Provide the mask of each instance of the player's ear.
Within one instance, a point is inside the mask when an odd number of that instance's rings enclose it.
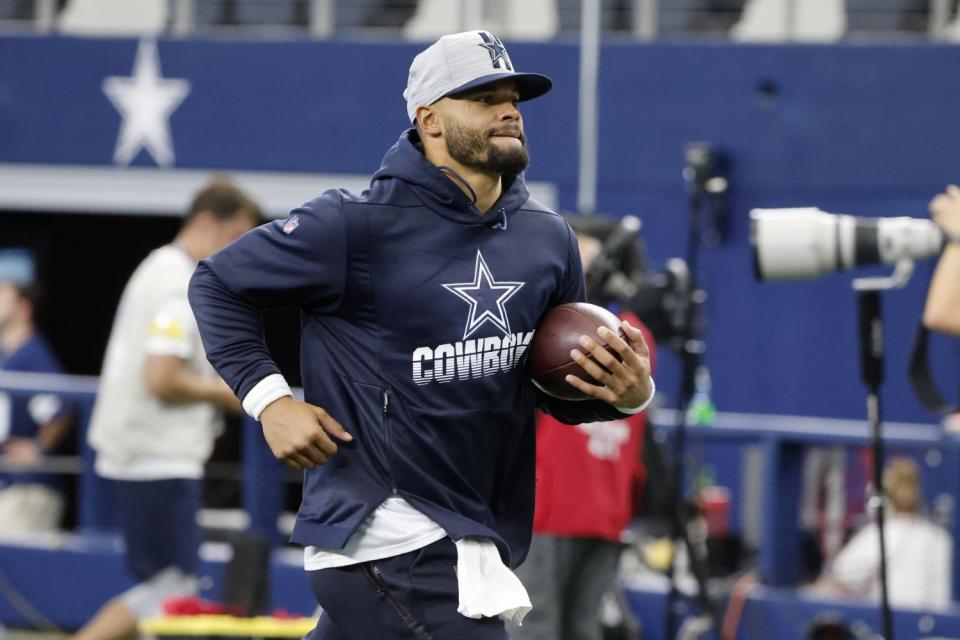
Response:
[[[441,134],[441,130],[439,113],[434,109],[429,106],[418,106],[416,114],[418,129],[422,135],[431,136],[437,136]]]

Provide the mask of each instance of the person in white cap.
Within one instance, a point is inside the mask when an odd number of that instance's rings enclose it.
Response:
[[[654,393],[647,350],[639,330],[625,323],[623,339],[607,331],[586,337],[574,356],[598,382],[570,381],[594,399],[572,403],[536,391],[524,369],[524,356],[540,319],[552,306],[584,299],[584,283],[576,238],[564,219],[529,197],[523,176],[529,157],[518,103],[544,94],[552,84],[544,75],[517,73],[501,41],[484,30],[446,36],[415,57],[404,95],[411,127],[388,152],[369,189],[358,196],[339,190],[327,192],[280,220],[254,230],[197,266],[189,292],[208,357],[253,417],[259,419],[272,452],[292,467],[306,469],[302,501],[291,540],[305,546],[305,566],[314,595],[324,611],[311,640],[373,639],[500,640],[509,637],[502,619],[520,620],[530,608],[529,596],[511,570],[523,560],[531,539],[534,492],[534,408],[539,405],[567,423],[618,418],[643,409]],[[301,309],[301,362],[305,402],[296,401],[263,340],[262,308],[293,304]]]

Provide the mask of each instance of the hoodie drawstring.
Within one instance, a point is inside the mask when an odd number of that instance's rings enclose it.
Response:
[[[452,179],[465,186],[471,197],[471,205],[475,205],[477,201],[477,197],[475,192],[471,186],[457,171],[450,167],[442,164],[438,169]],[[498,222],[491,226],[495,229],[506,231],[507,227],[507,216],[505,208],[499,208],[498,213],[500,218]]]
[[[439,170],[445,173],[465,187],[469,191],[471,199],[471,205],[475,205],[477,201],[477,197],[475,192],[471,186],[459,173],[449,166],[443,165],[438,167]]]
[[[500,216],[500,221],[493,225],[493,228],[505,231],[507,230],[508,221],[505,208],[499,208],[498,212]]]

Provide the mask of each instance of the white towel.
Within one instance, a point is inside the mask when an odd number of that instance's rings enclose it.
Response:
[[[481,538],[462,538],[455,542],[458,554],[457,569],[459,596],[458,613],[470,618],[491,617],[499,615],[504,620],[520,624],[532,607],[528,593],[518,578],[502,561],[495,545],[488,540]]]

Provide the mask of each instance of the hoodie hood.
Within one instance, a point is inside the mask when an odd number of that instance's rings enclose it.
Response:
[[[407,183],[425,205],[440,216],[465,224],[501,226],[506,229],[508,216],[530,199],[522,174],[502,176],[503,189],[499,199],[486,214],[481,214],[461,188],[425,157],[417,131],[412,128],[404,132],[399,139],[386,153],[380,168],[372,177],[371,188],[377,181],[394,179]]]

